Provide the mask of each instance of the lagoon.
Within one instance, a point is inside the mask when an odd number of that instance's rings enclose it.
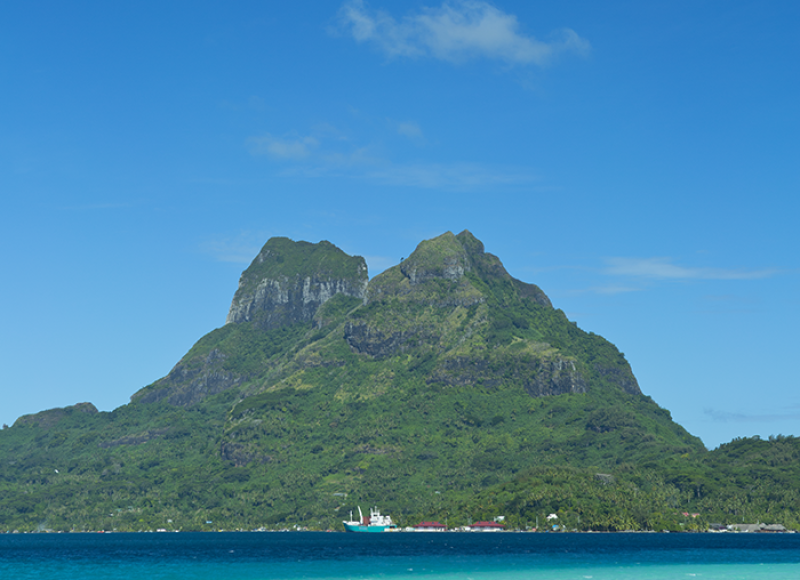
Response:
[[[403,580],[418,579],[529,580],[560,579],[591,580],[634,579],[643,580],[800,579],[800,534],[679,534],[431,533],[357,534],[310,532],[265,533],[227,532],[221,533],[0,534],[0,578],[77,580],[114,579],[182,580],[229,579],[310,579],[314,580],[367,579]]]

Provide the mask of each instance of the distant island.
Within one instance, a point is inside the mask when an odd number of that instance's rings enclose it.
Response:
[[[538,286],[513,278],[468,230],[422,241],[411,256],[370,280],[364,258],[348,255],[332,244],[270,238],[241,277],[224,326],[205,334],[165,376],[133,394],[128,405],[103,413],[87,402],[24,416],[0,432],[0,531],[340,529],[350,510],[377,505],[401,527],[443,522],[450,528],[501,520],[506,529],[703,531],[755,525],[752,531],[800,530],[800,439],[791,437],[737,439],[710,452],[642,391],[624,355],[610,342],[571,323]]]

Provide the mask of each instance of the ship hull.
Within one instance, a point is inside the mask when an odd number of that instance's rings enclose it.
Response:
[[[351,524],[352,523],[343,522],[346,532],[380,533],[385,531],[389,526],[375,525]]]

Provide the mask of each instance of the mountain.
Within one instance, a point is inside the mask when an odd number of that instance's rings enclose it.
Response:
[[[22,417],[11,428],[0,432],[0,527],[27,529],[200,529],[298,525],[333,526],[356,504],[376,504],[404,523],[436,516],[464,522],[489,506],[515,514],[521,526],[554,505],[524,498],[534,487],[559,485],[560,509],[583,510],[583,524],[608,529],[680,525],[674,517],[684,491],[709,478],[706,449],[642,392],[623,354],[603,337],[582,331],[554,306],[539,287],[514,279],[468,230],[423,241],[409,258],[369,280],[365,261],[330,245],[271,238],[241,277],[224,326],[202,337],[165,377],[133,394],[130,403],[107,414],[86,403]],[[618,520],[600,517],[625,492],[638,499],[621,506]],[[596,506],[596,497],[614,496],[605,508]],[[668,515],[651,518],[654,506]]]

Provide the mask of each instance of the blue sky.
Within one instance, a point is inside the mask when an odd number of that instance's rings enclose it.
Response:
[[[11,424],[21,414],[89,400],[105,411],[126,403],[131,393],[165,375],[201,335],[223,324],[240,273],[270,236],[331,241],[349,253],[366,256],[372,276],[409,255],[420,240],[469,228],[516,278],[538,284],[579,326],[607,337],[625,353],[643,389],[710,448],[740,435],[800,434],[800,387],[796,365],[800,321],[799,206],[800,174],[800,3],[789,2],[709,1],[418,2],[193,2],[18,2],[0,6],[0,187],[3,209],[0,350],[0,422]]]

